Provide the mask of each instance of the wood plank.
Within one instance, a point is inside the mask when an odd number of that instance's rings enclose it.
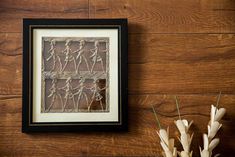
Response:
[[[203,93],[217,93],[221,91],[225,93],[234,94],[235,82],[234,78],[235,76],[235,68],[234,61],[216,61],[218,62],[204,63],[187,64],[181,63],[173,63],[163,64],[159,63],[133,64],[129,65],[129,93],[146,93],[150,94],[159,93],[183,93],[181,94],[192,93],[196,94]]]
[[[235,13],[234,15],[235,7],[235,1],[227,0],[203,0],[199,1],[191,0],[177,0],[179,1],[171,0],[166,1],[160,0],[147,0],[143,1],[129,0],[90,0],[90,17],[95,18],[128,18],[131,33],[190,33],[194,32],[199,33],[226,33],[235,31]]]
[[[208,122],[210,105],[216,101],[216,97],[219,91],[223,93],[220,106],[227,108],[227,113],[222,121],[223,126],[218,135],[222,140],[215,153],[220,153],[224,156],[229,157],[234,156],[235,140],[235,128],[234,124],[235,106],[235,95],[234,91],[235,83],[235,34],[235,1],[229,0],[177,0],[150,0],[143,1],[129,0],[72,0],[68,1],[60,0],[33,0],[29,1],[15,0],[0,0],[0,109],[0,156],[22,156],[27,157],[38,156],[65,156],[69,157],[86,156],[159,156],[161,150],[156,132],[157,126],[151,108],[151,104],[155,105],[160,120],[163,127],[170,126],[170,133],[173,138],[179,135],[173,123],[178,117],[173,95],[179,95],[181,116],[190,120],[195,120],[192,129],[195,134],[193,145],[194,155],[199,156],[198,146],[202,144],[201,135],[206,131],[206,126]],[[22,18],[90,18],[129,18],[129,50],[128,54],[129,64],[129,131],[125,133],[103,132],[63,133],[47,133],[25,134],[21,133],[22,87]],[[177,148],[181,149],[180,143],[176,141]]]
[[[22,89],[22,35],[19,33],[14,34],[8,33],[0,33],[0,71],[1,75],[0,84],[0,93],[3,94],[13,94],[11,93],[17,94],[21,94]]]
[[[234,74],[235,62],[235,47],[234,43],[235,41],[234,34],[132,34],[129,39],[130,43],[129,60],[129,92],[132,93],[189,93],[214,93],[220,90],[226,93],[234,93],[234,83],[235,72]]]
[[[89,156],[98,155],[102,156],[106,155],[111,156],[145,156],[158,155],[161,150],[159,144],[158,145],[159,140],[156,133],[157,126],[151,107],[151,103],[155,106],[160,120],[163,127],[170,126],[170,136],[175,138],[178,134],[177,130],[173,123],[178,117],[173,95],[129,95],[129,132],[125,133],[84,132],[82,133],[51,133],[23,134],[21,132],[21,96],[10,95],[8,96],[0,96],[0,107],[1,105],[0,116],[1,121],[0,124],[0,154],[3,156],[51,156],[55,155],[64,156]],[[217,95],[179,95],[179,99],[181,116],[190,120],[194,120],[194,124],[192,128],[194,132],[195,136],[193,143],[193,148],[196,156],[198,156],[198,145],[201,145],[201,134],[206,131],[206,126],[209,120],[209,113],[210,105],[216,102]],[[231,149],[235,147],[234,141],[235,137],[234,133],[235,127],[233,124],[235,112],[235,95],[222,95],[220,103],[220,106],[227,108],[227,113],[222,121],[223,127],[218,136],[222,139],[217,151],[225,156],[230,157],[231,155]],[[178,146],[180,148],[178,140],[176,141]]]
[[[179,93],[183,94],[214,93],[218,93],[218,91],[229,94],[234,94],[235,82],[235,44],[234,46],[235,39],[234,34],[151,34],[130,34],[129,53],[129,93],[133,94],[137,93],[142,94],[166,93],[170,94]],[[22,33],[0,33],[0,60],[0,70],[3,77],[0,82],[0,94],[21,94],[22,71]]]
[[[190,64],[197,63],[212,62],[220,60],[233,60],[235,53],[235,34],[203,34],[198,33],[194,34],[129,34],[129,47],[128,58],[130,64],[135,64],[142,63],[140,64],[149,63],[166,63],[164,64],[173,63],[185,63]]]
[[[26,1],[18,0],[11,1],[7,0],[1,0],[0,3],[0,32],[22,32],[22,19],[25,18],[79,18],[88,18],[88,0],[70,0],[69,3],[67,1],[61,0],[53,1],[55,0],[31,0],[30,2]]]

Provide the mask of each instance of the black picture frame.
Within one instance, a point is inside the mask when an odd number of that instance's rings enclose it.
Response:
[[[22,111],[22,132],[26,133],[33,132],[60,132],[83,131],[126,131],[128,128],[128,98],[127,94],[128,80],[128,68],[127,64],[128,42],[128,28],[127,19],[23,19],[23,88]],[[105,122],[100,121],[98,122],[33,122],[32,118],[33,114],[33,73],[33,30],[38,28],[43,29],[45,28],[50,29],[71,29],[69,28],[78,29],[87,29],[91,28],[104,29],[118,29],[118,121],[112,122],[113,121]]]

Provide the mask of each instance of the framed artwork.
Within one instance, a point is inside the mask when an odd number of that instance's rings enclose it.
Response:
[[[22,132],[77,131],[122,131],[127,130],[127,43],[128,39],[127,24],[127,19],[23,19],[23,96],[22,119]]]

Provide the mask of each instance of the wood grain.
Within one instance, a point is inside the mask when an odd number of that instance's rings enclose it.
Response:
[[[68,1],[60,0],[35,0],[27,1],[17,0],[13,1],[1,0],[0,5],[0,131],[0,156],[21,156],[25,157],[60,156],[67,157],[90,156],[160,156],[161,150],[156,132],[157,126],[151,108],[151,103],[155,106],[160,120],[163,127],[170,126],[171,137],[178,137],[178,132],[173,123],[178,117],[173,96],[178,95],[179,97],[181,116],[190,120],[194,120],[194,124],[192,129],[195,133],[193,144],[194,155],[199,157],[198,146],[202,144],[201,136],[206,130],[206,126],[208,122],[210,105],[215,103],[217,94],[222,91],[220,106],[227,108],[227,113],[222,121],[223,127],[219,134],[222,140],[216,151],[227,157],[232,157],[235,152],[235,128],[234,124],[235,116],[235,35],[235,1],[229,0],[181,0],[177,1],[151,0],[142,1],[130,0],[72,0]],[[83,132],[77,133],[49,133],[21,134],[22,84],[22,18],[121,18],[119,17],[129,18],[129,50],[128,54],[129,82],[128,92],[129,96],[129,131],[125,133]],[[181,149],[178,140],[175,144]]]
[[[130,113],[129,124],[129,132],[125,133],[98,133],[94,132],[76,133],[66,133],[62,134],[58,133],[51,133],[47,134],[43,133],[31,134],[21,134],[21,96],[8,96],[2,96],[0,99],[1,110],[0,111],[1,124],[0,131],[1,132],[0,136],[1,140],[0,145],[2,155],[11,156],[15,155],[22,156],[29,156],[33,154],[39,156],[51,156],[55,155],[64,156],[73,156],[86,155],[90,156],[99,154],[100,156],[107,155],[140,156],[155,155],[160,152],[159,146],[158,144],[159,140],[156,133],[157,126],[151,108],[151,104],[155,105],[160,120],[163,127],[170,125],[170,129],[172,137],[178,136],[178,133],[173,123],[178,117],[173,95],[133,95],[129,96],[129,109]],[[197,145],[201,143],[201,134],[206,131],[206,125],[209,119],[209,113],[207,112],[202,113],[201,110],[209,110],[211,104],[215,103],[216,99],[216,96],[210,95],[180,95],[179,97],[181,116],[194,121],[193,129],[195,134],[193,149],[198,153],[198,149]],[[235,146],[233,142],[233,133],[235,129],[233,124],[235,112],[235,96],[227,95],[223,95],[221,99],[221,106],[225,107],[229,111],[223,120],[223,128],[219,136],[223,139],[218,149],[219,152],[225,154],[229,154],[230,150]],[[37,149],[37,152],[33,152],[33,149]],[[228,149],[223,149],[225,147]]]
[[[0,33],[0,71],[1,75],[0,84],[0,93],[1,95],[14,94],[21,94],[22,82],[22,34]]]
[[[69,2],[62,0],[32,0],[28,1],[18,0],[11,1],[7,0],[1,0],[0,3],[0,32],[16,32],[18,33],[22,31],[22,19],[25,18],[88,18],[88,13],[89,15],[88,8],[88,0],[70,0]]]
[[[204,0],[200,1],[190,0],[177,0],[179,1],[171,0],[166,1],[160,0],[150,0],[140,1],[136,2],[136,0],[90,0],[90,17],[95,18],[114,18],[127,17],[131,21],[130,26],[130,32],[133,33],[190,33],[194,32],[197,33],[225,33],[234,32],[235,16],[234,12],[235,10],[235,1],[227,0],[219,1],[221,0]]]
[[[168,94],[173,93],[190,94],[194,93],[195,94],[212,93],[217,94],[219,90],[226,94],[234,94],[235,84],[235,56],[235,38],[234,34],[227,34],[225,35],[217,34],[154,34],[150,35],[142,34],[130,34],[129,55],[129,94],[150,94],[159,93]],[[22,68],[21,58],[22,56],[22,34],[18,33],[0,33],[0,56],[5,56],[0,58],[1,73],[10,77],[3,77],[0,82],[0,94],[21,94]]]
[[[172,0],[167,1],[157,0],[148,0],[135,2],[137,0],[89,0],[89,8],[87,4],[88,0],[74,0],[67,2],[62,0],[56,1],[51,0],[47,1],[43,0],[37,1],[38,0],[33,0],[29,2],[20,0],[12,1],[2,0],[0,3],[0,20],[2,21],[0,25],[0,32],[21,32],[22,28],[21,19],[26,17],[47,18],[55,17],[60,18],[82,18],[86,17],[97,18],[115,18],[126,17],[131,21],[130,26],[130,32],[135,33],[172,33],[176,32],[183,33],[195,32],[206,33],[225,33],[234,32],[235,18],[234,9],[235,11],[235,2],[231,0],[209,0],[198,1],[192,0],[185,1],[185,0],[176,1]]]

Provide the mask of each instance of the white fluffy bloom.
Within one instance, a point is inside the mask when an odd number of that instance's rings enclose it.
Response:
[[[175,146],[174,148],[174,140],[173,138],[169,138],[169,129],[167,129],[167,131],[164,129],[160,129],[158,133],[157,131],[159,137],[161,141],[160,142],[161,145],[163,150],[164,150],[163,155],[165,157],[177,157],[177,151]]]
[[[174,121],[180,133],[180,137],[179,140],[183,148],[183,152],[182,150],[179,154],[180,157],[192,157],[192,150],[190,153],[190,146],[192,141],[193,135],[193,133],[190,137],[190,133],[189,135],[188,131],[193,122],[192,120],[189,124],[187,120],[183,119],[184,120],[178,119],[180,120]]]
[[[211,113],[210,117],[211,117],[208,127],[208,134],[203,134],[203,151],[200,146],[200,153],[201,157],[210,157],[212,156],[212,152],[215,147],[219,144],[219,138],[214,138],[217,133],[222,126],[223,125],[219,123],[219,119],[220,121],[226,112],[227,111],[223,108],[217,109],[218,108],[212,105],[211,106]],[[218,156],[218,153],[217,155],[214,156]]]
[[[212,156],[212,152],[214,148],[218,145],[220,140],[218,139],[220,138],[216,138],[214,139],[210,142],[208,137],[207,134],[203,134],[203,145],[204,149],[202,151],[200,146],[200,153],[201,157],[210,157]]]

